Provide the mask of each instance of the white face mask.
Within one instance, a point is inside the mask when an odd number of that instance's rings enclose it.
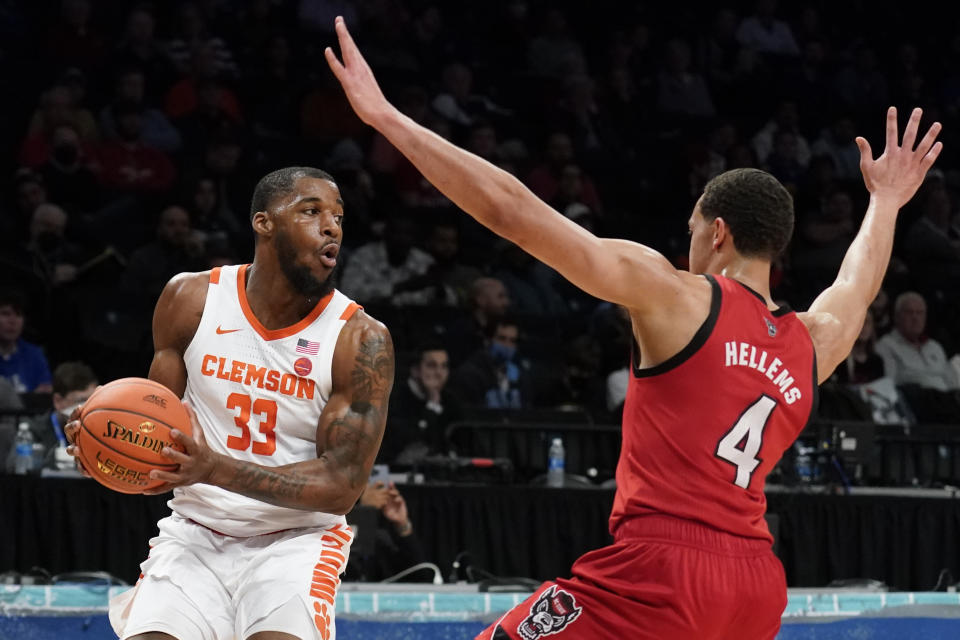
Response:
[[[77,408],[83,404],[83,402],[78,402],[65,408],[58,412],[68,420],[72,414]]]

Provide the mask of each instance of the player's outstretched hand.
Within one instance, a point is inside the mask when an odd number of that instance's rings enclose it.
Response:
[[[914,108],[903,134],[902,144],[898,144],[899,134],[896,107],[890,107],[887,113],[885,150],[882,155],[875,160],[868,141],[860,136],[855,139],[861,153],[860,167],[867,189],[875,196],[892,198],[900,208],[909,201],[922,183],[927,173],[942,150],[942,143],[936,140],[942,126],[938,121],[932,124],[920,142],[915,146],[922,110]]]
[[[163,455],[180,465],[176,472],[169,472],[155,469],[150,472],[151,479],[163,480],[165,484],[143,493],[150,495],[164,494],[175,488],[208,481],[216,466],[218,455],[206,445],[202,429],[192,408],[188,404],[183,403],[190,418],[192,427],[192,437],[177,429],[171,430],[171,437],[185,449],[185,453],[166,446],[162,451]]]
[[[326,48],[324,54],[332,71],[342,86],[352,107],[360,119],[373,127],[379,117],[393,109],[384,96],[371,70],[353,40],[342,17],[338,16],[335,21],[335,29],[338,37],[342,59],[342,64],[330,47]]]

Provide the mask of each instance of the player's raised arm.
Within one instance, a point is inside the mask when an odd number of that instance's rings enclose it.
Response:
[[[886,144],[883,154],[875,160],[869,142],[859,136],[856,140],[861,152],[861,171],[870,196],[869,205],[860,229],[846,254],[835,282],[818,296],[808,311],[800,316],[810,329],[817,355],[819,380],[825,380],[850,351],[859,333],[868,307],[878,293],[891,256],[896,219],[899,209],[912,198],[942,149],[942,142],[935,141],[941,129],[940,123],[934,123],[915,147],[922,110],[914,109],[904,131],[902,144],[898,143],[897,110],[892,106],[887,113]]]
[[[681,285],[681,278],[669,262],[656,251],[632,242],[598,238],[547,205],[510,174],[445,140],[404,115],[386,100],[371,71],[351,37],[342,18],[337,18],[336,26],[343,62],[328,47],[325,53],[329,65],[342,86],[353,108],[362,120],[382,133],[439,190],[459,207],[495,233],[514,242],[536,258],[554,268],[575,285],[594,296],[641,311],[676,291]]]

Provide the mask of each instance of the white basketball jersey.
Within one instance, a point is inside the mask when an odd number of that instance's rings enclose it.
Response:
[[[290,328],[267,330],[253,314],[245,296],[245,265],[232,265],[212,270],[201,322],[184,355],[188,381],[184,397],[195,410],[209,447],[220,454],[266,466],[279,466],[317,458],[316,435],[319,416],[331,394],[333,354],[340,331],[359,306],[336,290],[321,300],[307,316]],[[214,530],[233,536],[251,536],[297,527],[327,526],[345,521],[343,516],[276,506],[211,485],[197,484],[175,490],[169,506],[178,514]]]

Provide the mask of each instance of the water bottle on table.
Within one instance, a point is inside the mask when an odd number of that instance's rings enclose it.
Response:
[[[557,437],[552,440],[548,455],[549,464],[547,475],[547,487],[562,487],[564,483],[565,455],[562,439]]]
[[[33,435],[27,422],[20,422],[14,444],[15,451],[14,468],[14,473],[18,475],[25,475],[31,472],[34,467],[34,440]]]

